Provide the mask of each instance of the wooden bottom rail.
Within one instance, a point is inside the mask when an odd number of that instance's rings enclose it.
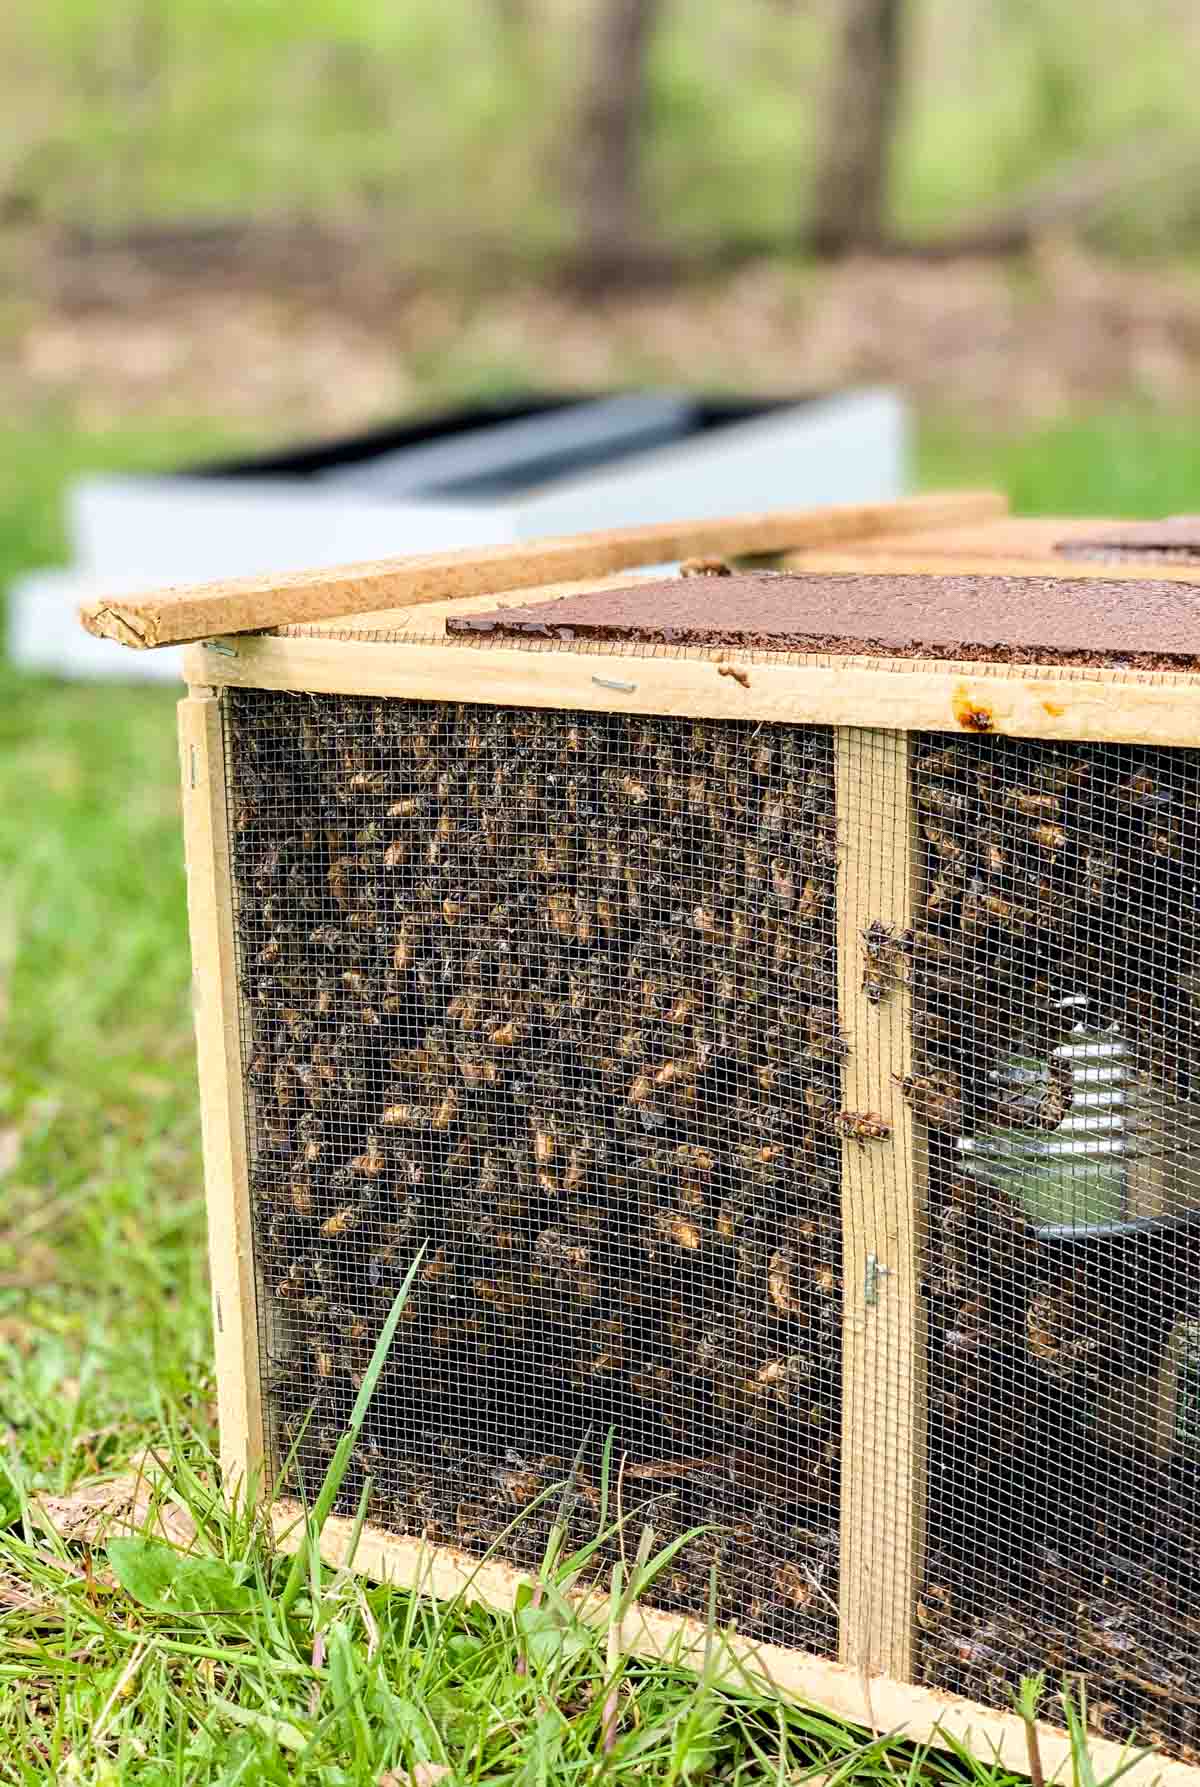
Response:
[[[714,1642],[701,1622],[635,1605],[624,1621],[622,1640],[627,1653],[699,1670],[710,1653],[709,1676],[729,1688],[749,1687],[812,1707],[856,1726],[937,1747],[951,1740],[965,1745],[986,1762],[995,1760],[1022,1775],[1029,1768],[1025,1726],[1015,1715],[996,1711],[960,1697],[882,1677],[869,1677],[850,1667],[800,1651],[748,1641],[730,1630],[719,1632]],[[519,1589],[533,1579],[506,1563],[476,1559],[451,1547],[433,1547],[417,1539],[400,1537],[368,1524],[362,1529],[350,1569],[368,1579],[446,1600],[458,1597],[502,1611],[514,1609]],[[1144,1751],[1123,1778],[1132,1787],[1200,1787],[1200,1769]],[[1071,1781],[1071,1747],[1065,1731],[1041,1722],[1037,1728],[1047,1781]],[[288,1554],[297,1548],[304,1515],[298,1503],[282,1499],[271,1507],[270,1518],[279,1548]],[[345,1566],[355,1522],[337,1517],[328,1519],[321,1536],[321,1556],[331,1567]],[[1131,1752],[1112,1740],[1091,1737],[1087,1749],[1097,1774],[1114,1772]],[[574,1598],[580,1617],[599,1630],[608,1622],[608,1597],[586,1591]]]

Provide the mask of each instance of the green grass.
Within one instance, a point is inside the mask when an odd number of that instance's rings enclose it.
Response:
[[[1154,516],[1200,511],[1200,433],[1192,416],[1164,414],[1155,410],[1121,408],[1061,421],[1015,433],[987,433],[959,422],[931,420],[920,431],[919,472],[926,487],[979,481],[1005,490],[1016,513],[1062,515]]]
[[[0,1351],[0,1783],[377,1783],[389,1768],[405,1783],[417,1763],[448,1765],[450,1783],[781,1781],[1005,1782],[987,1760],[924,1758],[893,1743],[871,1743],[813,1711],[777,1705],[717,1671],[700,1686],[682,1669],[607,1659],[606,1639],[573,1620],[555,1595],[573,1561],[558,1559],[540,1606],[508,1615],[426,1602],[313,1570],[285,1609],[286,1566],[216,1493],[212,1383],[172,698],[165,690],[64,686],[0,671]],[[1182,425],[1149,416],[1108,418],[1010,441],[971,440],[944,427],[926,430],[921,464],[926,481],[1000,476],[1027,506],[1151,512],[1196,504],[1198,452]],[[117,1469],[149,1442],[168,1462],[165,1493],[194,1511],[201,1568],[150,1579],[145,1556],[116,1548],[111,1557],[57,1540],[30,1515],[27,1499]],[[57,507],[63,478],[84,463],[155,463],[225,444],[208,435],[131,429],[98,441],[58,424],[27,429],[0,478],[0,564],[7,573],[59,550]],[[617,1688],[618,1732],[610,1753],[603,1744],[606,1686]]]

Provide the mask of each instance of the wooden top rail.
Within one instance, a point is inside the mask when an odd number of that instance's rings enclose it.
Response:
[[[416,604],[538,586],[561,579],[592,577],[697,555],[760,555],[985,521],[1006,513],[1005,497],[989,490],[930,494],[879,504],[841,505],[633,527],[319,569],[163,589],[125,598],[104,597],[80,609],[80,621],[89,632],[139,650]]]

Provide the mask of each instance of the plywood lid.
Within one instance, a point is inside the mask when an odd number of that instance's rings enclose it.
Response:
[[[1017,662],[1132,663],[1144,668],[1195,668],[1200,666],[1200,572],[1195,583],[1160,580],[945,575],[748,573],[713,579],[659,580],[569,596],[557,601],[446,617],[450,633],[576,639],[610,639],[683,645],[961,659],[980,658]]]

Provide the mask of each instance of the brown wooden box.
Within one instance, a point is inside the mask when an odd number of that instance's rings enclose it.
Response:
[[[141,644],[222,631],[187,653],[180,735],[223,1471],[229,1490],[264,1480],[264,1418],[239,1018],[236,913],[231,874],[223,709],[227,689],[298,691],[408,701],[753,721],[834,727],[840,857],[837,914],[839,1002],[851,1046],[844,1069],[843,1104],[887,1114],[892,1133],[868,1152],[846,1145],[841,1166],[844,1253],[840,1660],[729,1638],[728,1655],[779,1690],[874,1729],[937,1742],[941,1733],[993,1754],[1020,1772],[1028,1765],[1025,1730],[1011,1714],[912,1683],[916,1604],[923,1566],[926,1452],[925,1316],[918,1263],[924,1199],[924,1134],[895,1085],[910,1068],[909,992],[904,988],[877,1010],[863,1005],[860,930],[873,921],[909,924],[919,869],[918,820],[909,775],[916,733],[1200,747],[1200,712],[1191,675],[972,663],[663,649],[635,656],[614,646],[558,646],[541,652],[506,643],[477,650],[434,638],[446,614],[496,607],[505,590],[536,588],[540,597],[592,585],[624,566],[699,551],[779,551],[810,538],[835,542],[830,551],[811,548],[788,558],[800,569],[996,569],[987,541],[998,545],[1002,564],[1028,551],[1043,566],[1046,527],[990,519],[987,499],[966,507],[967,530],[951,502],[933,513],[944,525],[908,538],[903,557],[883,540],[839,546],[837,517],[801,528],[730,523],[726,529],[458,557],[450,575],[414,563],[183,593],[184,618],[172,632],[172,601],[126,606],[91,621]],[[367,1527],[354,1559],[354,1569],[443,1597],[465,1592],[500,1607],[511,1607],[521,1576],[503,1565]],[[634,1610],[624,1642],[634,1651],[697,1663],[706,1649],[705,1631],[695,1621],[653,1610]],[[1137,1779],[1198,1781],[1193,1767],[1150,1754],[1132,1770]],[[1048,1769],[1063,1770],[1070,1760],[1063,1731],[1046,1725],[1041,1738]],[[278,1501],[269,1512],[281,1545],[294,1545],[298,1508]],[[344,1559],[351,1523],[331,1518],[321,1541],[332,1562]],[[1091,1745],[1096,1768],[1111,1769],[1122,1747],[1098,1736]],[[871,833],[883,801],[892,814],[886,860]],[[291,614],[297,619],[266,633],[239,630]],[[593,581],[569,586],[550,581],[560,572]],[[1077,562],[1055,565],[1065,575],[1088,574]],[[865,766],[870,763],[870,801],[863,797]]]

